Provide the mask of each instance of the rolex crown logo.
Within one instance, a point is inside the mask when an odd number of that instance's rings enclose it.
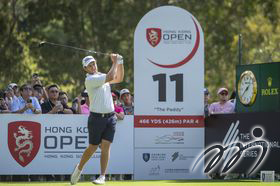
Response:
[[[267,79],[268,87],[271,87],[272,83],[272,77],[268,77]]]

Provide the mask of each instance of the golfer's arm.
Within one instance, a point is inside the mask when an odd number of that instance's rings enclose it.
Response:
[[[109,82],[115,79],[116,74],[117,70],[117,63],[113,63],[112,67],[111,68],[108,73],[107,73],[105,82]]]
[[[110,80],[110,84],[117,83],[121,83],[123,81],[124,75],[124,68],[123,64],[119,64],[118,63],[117,68],[116,78],[111,81]]]

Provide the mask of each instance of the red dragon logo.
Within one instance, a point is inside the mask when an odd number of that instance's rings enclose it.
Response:
[[[147,28],[146,33],[147,40],[153,48],[154,47],[155,47],[160,43],[161,39],[161,29],[159,28]]]
[[[10,152],[14,159],[23,167],[27,165],[34,159],[37,154],[40,147],[41,135],[41,127],[40,123],[28,121],[15,121],[17,122],[12,122],[8,124],[8,144]]]

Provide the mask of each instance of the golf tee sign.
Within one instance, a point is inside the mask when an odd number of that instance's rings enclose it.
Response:
[[[152,123],[145,120],[142,122],[141,118],[148,116],[170,116],[175,117],[188,116],[188,118],[194,119],[194,123],[182,123],[181,126],[198,125],[204,125],[202,120],[203,112],[204,64],[204,49],[203,32],[197,20],[189,13],[185,10],[177,7],[169,6],[164,6],[155,9],[147,13],[138,24],[135,32],[134,45],[135,99],[135,122],[136,127],[147,126],[160,126],[160,123]],[[169,124],[167,123],[162,125],[170,127],[174,126],[178,127],[180,124]]]
[[[134,36],[134,60],[135,114],[134,118],[135,136],[135,179],[160,179],[161,177],[167,179],[183,179],[194,176],[188,172],[188,163],[184,164],[184,162],[179,163],[177,168],[167,162],[170,160],[169,156],[181,155],[181,157],[194,156],[199,152],[188,150],[192,148],[199,149],[203,148],[204,142],[204,96],[203,92],[204,84],[204,42],[203,31],[195,17],[184,9],[172,6],[162,6],[150,11],[141,19],[136,28]],[[154,164],[145,167],[142,161],[147,162],[154,157]],[[154,153],[162,155],[160,157],[155,158]],[[161,149],[155,152],[148,149]],[[170,150],[175,147],[179,149]],[[189,136],[193,136],[192,140]],[[195,176],[197,178],[202,175]]]

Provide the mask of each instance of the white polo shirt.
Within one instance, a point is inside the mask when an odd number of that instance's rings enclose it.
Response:
[[[91,112],[102,113],[109,113],[114,111],[114,106],[112,97],[111,92],[111,88],[109,82],[105,83],[106,79],[106,74],[101,73],[97,73],[92,75],[91,74],[87,74],[85,81],[86,90],[87,90],[90,102],[90,110]]]

